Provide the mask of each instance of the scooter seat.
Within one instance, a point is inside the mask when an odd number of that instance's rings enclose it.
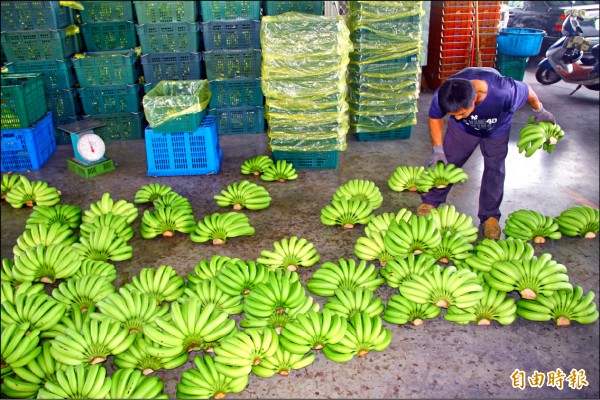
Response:
[[[593,46],[591,50],[591,54],[593,55],[597,62],[599,62],[600,60],[600,44],[597,44]]]

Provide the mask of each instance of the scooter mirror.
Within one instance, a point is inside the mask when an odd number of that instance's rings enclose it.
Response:
[[[599,18],[596,18],[594,24],[596,30],[600,30],[600,27]]]

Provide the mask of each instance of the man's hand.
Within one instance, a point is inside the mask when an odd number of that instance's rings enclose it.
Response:
[[[543,121],[550,122],[554,124],[556,123],[556,120],[553,114],[546,110],[545,110],[543,106],[538,110],[534,110],[534,111],[535,120],[534,121],[536,124]]]
[[[433,151],[432,153],[428,158],[426,162],[426,166],[428,167],[436,164],[441,161],[442,162],[446,165],[448,162],[445,155],[443,148],[443,146],[433,146]]]

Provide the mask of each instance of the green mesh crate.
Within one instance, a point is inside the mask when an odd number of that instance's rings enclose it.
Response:
[[[41,75],[15,74],[3,74],[1,77],[1,128],[28,128],[45,116],[48,110],[44,96],[44,84]]]
[[[194,22],[198,21],[198,14],[197,1],[133,1],[139,25],[140,24],[168,23],[175,22]]]
[[[257,78],[261,76],[261,70],[262,54],[260,49],[243,49],[241,50],[227,50],[209,51],[203,52],[203,58],[205,62],[206,72],[207,79],[211,80],[241,78]]]
[[[136,30],[134,22],[130,21],[117,21],[115,22],[104,22],[84,23],[80,27],[85,44],[88,51],[93,51],[123,50],[135,48],[137,44]]]
[[[113,85],[124,85],[136,83],[140,73],[140,68],[137,54],[132,50],[122,50],[120,51],[92,52],[84,52],[82,58],[73,58],[73,63],[78,81],[81,87]]]
[[[190,52],[198,52],[200,44],[199,36],[200,26],[200,22],[173,22],[171,23],[157,23],[136,25],[136,27],[143,53]]]
[[[10,73],[41,74],[44,81],[45,90],[58,89],[68,89],[74,86],[77,82],[77,80],[71,59],[63,59],[59,60],[49,60],[27,61],[9,63],[5,65]]]
[[[73,117],[82,113],[82,108],[80,100],[77,94],[77,89],[72,88],[70,89],[60,89],[50,90],[45,93],[46,102],[48,110],[52,112],[54,118],[65,116]]]
[[[201,13],[202,21],[208,22],[209,21],[236,20],[259,20],[261,12],[261,1],[252,1],[242,0],[240,1],[200,1]]]
[[[338,165],[338,151],[310,152],[302,152],[280,151],[273,151],[273,158],[275,161],[284,160],[293,164],[296,169],[335,169]]]
[[[143,139],[144,125],[144,112],[139,112],[137,113],[126,113],[100,114],[89,116],[84,116],[83,120],[91,118],[106,123],[107,125],[94,129],[94,133],[101,137],[106,142],[133,140]]]
[[[95,22],[129,21],[133,21],[133,5],[132,1],[100,1],[94,0],[92,1],[81,1],[84,9],[79,11],[82,23]]]
[[[525,73],[528,57],[518,56],[513,56],[502,54],[497,54],[496,56],[495,69],[499,71],[502,75],[506,77],[510,77],[516,80],[523,81]]]
[[[1,24],[3,30],[17,31],[24,30],[44,30],[62,28],[67,26],[73,23],[73,12],[71,8],[61,6],[59,1],[1,1]]]
[[[412,125],[404,127],[380,132],[372,132],[356,133],[355,137],[359,142],[391,140],[403,139],[407,139],[411,137]]]
[[[84,87],[77,90],[79,94],[84,112],[89,115],[132,112],[137,112],[142,110],[142,84],[133,84],[131,85],[117,85],[90,87]]]
[[[213,108],[209,109],[207,113],[216,117],[219,135],[232,134],[252,134],[263,133],[265,129],[264,107],[258,106],[249,106],[247,107],[235,107]]]
[[[324,1],[266,1],[265,4],[266,5],[265,14],[270,16],[282,14],[288,12],[299,12],[317,15],[323,15],[324,9]]]
[[[211,108],[224,107],[249,106],[263,106],[263,97],[260,78],[237,78],[239,79],[215,80],[209,82],[211,94],[211,98],[209,104]]]
[[[81,47],[81,42],[77,33],[73,34],[68,33],[66,28],[54,30],[7,31],[1,32],[1,43],[8,61],[54,60],[59,59],[64,59],[80,51]]]

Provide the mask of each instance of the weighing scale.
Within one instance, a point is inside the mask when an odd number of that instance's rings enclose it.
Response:
[[[94,129],[107,125],[106,123],[92,119],[89,119],[68,124],[57,126],[57,128],[70,134],[75,157],[67,160],[68,168],[82,177],[87,178],[100,175],[115,169],[113,160],[105,156],[105,144],[101,137],[94,133]]]

